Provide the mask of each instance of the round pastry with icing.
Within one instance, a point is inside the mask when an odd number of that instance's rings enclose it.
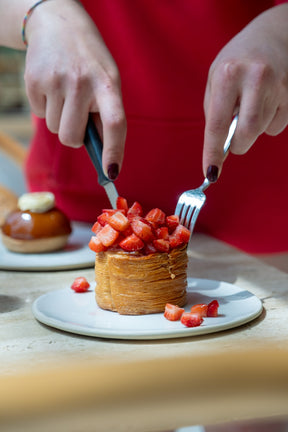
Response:
[[[72,231],[70,222],[66,215],[61,210],[56,207],[54,194],[50,192],[36,192],[22,195],[18,200],[18,205],[16,209],[9,213],[2,227],[2,240],[7,249],[14,252],[23,253],[39,253],[50,252],[62,249],[67,243],[68,238]]]

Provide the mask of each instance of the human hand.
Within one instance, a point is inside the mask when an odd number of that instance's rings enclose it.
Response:
[[[256,18],[227,44],[220,52],[210,67],[204,101],[204,108],[206,121],[203,154],[203,172],[212,181],[216,181],[221,172],[223,161],[223,147],[233,115],[239,112],[239,118],[235,134],[231,143],[230,151],[235,154],[245,154],[260,135],[265,132],[270,135],[277,135],[288,125],[288,30],[288,3],[268,10]]]
[[[120,76],[116,65],[101,36],[91,19],[82,6],[72,0],[53,0],[42,4],[34,10],[27,24],[26,33],[28,44],[26,59],[25,79],[27,95],[33,112],[40,118],[45,118],[48,129],[53,133],[57,133],[62,144],[73,147],[82,146],[89,113],[92,113],[99,132],[103,140],[103,155],[102,159],[104,173],[114,180],[117,176],[122,164],[126,134],[126,122],[121,93]]]

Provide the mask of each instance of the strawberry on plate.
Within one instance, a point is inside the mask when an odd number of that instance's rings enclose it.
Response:
[[[192,306],[190,310],[191,313],[195,313],[200,315],[202,317],[207,317],[207,315],[208,305],[204,303],[200,303],[202,304],[197,304]]]
[[[164,317],[168,320],[172,321],[176,321],[180,320],[181,317],[184,312],[184,309],[172,304],[168,303],[165,306]]]
[[[181,317],[181,323],[187,327],[196,327],[201,325],[203,321],[203,319],[198,313],[184,312]]]
[[[87,291],[89,289],[90,285],[86,278],[84,277],[76,277],[71,286],[71,289],[78,293],[82,293]]]
[[[218,315],[219,302],[217,300],[213,300],[208,304],[207,313],[207,317],[217,317]]]

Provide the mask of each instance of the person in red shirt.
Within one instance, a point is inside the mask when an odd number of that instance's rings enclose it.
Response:
[[[284,197],[288,187],[286,170],[288,151],[287,141],[288,105],[288,32],[287,28],[288,4],[277,5],[271,0],[257,0],[253,2],[205,0],[198,1],[136,0],[99,1],[49,0],[37,5],[27,20],[25,30],[27,46],[25,78],[28,97],[34,114],[35,131],[26,165],[27,185],[30,190],[50,190],[55,194],[57,203],[71,219],[93,222],[101,209],[109,206],[105,193],[98,184],[97,175],[82,144],[89,112],[93,113],[95,121],[103,140],[103,166],[106,173],[115,183],[119,193],[131,203],[138,199],[147,209],[156,206],[172,214],[182,191],[199,186],[206,174],[215,183],[207,192],[207,202],[200,214],[196,228],[248,252],[273,252],[287,250],[288,240],[287,220],[288,206]],[[3,24],[0,31],[0,42],[8,46],[23,48],[19,30],[25,13],[36,2],[30,0],[5,2],[0,0]],[[223,166],[223,146],[232,117],[239,111],[239,120],[228,157]]]

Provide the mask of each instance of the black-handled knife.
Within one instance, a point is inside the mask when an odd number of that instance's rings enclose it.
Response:
[[[96,168],[98,175],[98,183],[103,186],[106,192],[111,204],[112,208],[116,209],[116,204],[118,193],[114,184],[111,180],[106,177],[103,171],[102,164],[102,152],[103,146],[100,137],[90,113],[88,121],[84,141],[85,147],[95,168]]]

